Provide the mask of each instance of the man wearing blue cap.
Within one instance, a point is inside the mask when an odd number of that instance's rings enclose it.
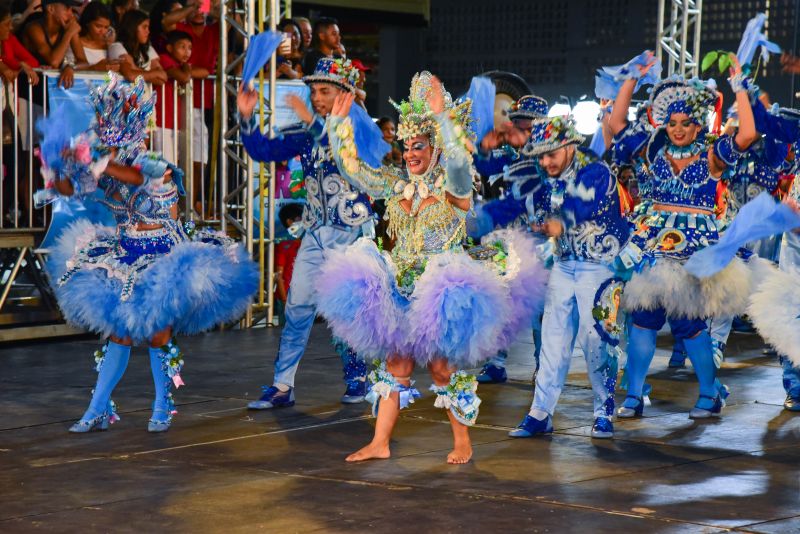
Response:
[[[258,410],[293,406],[295,375],[316,316],[315,283],[326,249],[348,246],[361,236],[374,237],[374,218],[369,198],[343,178],[333,158],[325,129],[325,117],[330,113],[335,99],[342,91],[355,92],[355,83],[361,74],[345,59],[321,58],[313,74],[303,77],[311,91],[312,113],[298,96],[290,96],[287,102],[295,111],[302,122],[279,130],[274,137],[264,136],[257,127],[254,112],[258,97],[257,92],[240,87],[237,100],[244,146],[252,158],[262,162],[287,160],[300,156],[305,177],[307,200],[302,219],[305,231],[296,259],[285,311],[286,323],[283,329],[275,369],[273,385],[265,388],[261,399],[249,403],[248,408]],[[341,402],[348,403],[361,402],[366,394],[366,363],[353,352],[344,346],[341,351],[347,388]]]

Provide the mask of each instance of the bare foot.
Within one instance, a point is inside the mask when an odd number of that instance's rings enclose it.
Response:
[[[386,459],[390,458],[390,450],[388,444],[377,444],[373,442],[363,448],[345,458],[347,462],[358,462],[373,459]]]
[[[458,444],[455,445],[453,450],[447,455],[447,464],[465,464],[469,462],[473,453],[471,445],[468,440],[466,443]]]

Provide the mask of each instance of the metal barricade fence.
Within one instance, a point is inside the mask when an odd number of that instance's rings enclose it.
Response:
[[[165,158],[182,168],[185,174],[186,197],[183,212],[186,219],[203,221],[212,224],[219,221],[219,194],[211,186],[210,156],[219,147],[211,147],[210,128],[213,124],[213,106],[206,111],[206,105],[214,102],[213,88],[216,81],[214,76],[208,78],[208,83],[202,80],[192,81],[183,86],[172,79],[160,88],[149,88],[159,94],[156,105],[159,125],[154,118],[149,141],[149,149],[164,153]],[[58,80],[59,72],[54,70],[40,70],[40,78],[42,101],[32,98],[33,91],[29,88],[21,93],[19,80],[1,86],[3,111],[0,117],[3,145],[0,156],[0,231],[43,231],[47,229],[50,215],[47,209],[37,210],[34,205],[34,193],[45,186],[39,172],[40,165],[35,151],[39,138],[36,129],[36,121],[51,112],[48,93],[51,80]],[[84,72],[75,73],[75,84],[100,83],[107,77],[104,73]],[[171,114],[170,121],[165,120],[168,109]]]
[[[235,110],[234,93],[238,78],[228,73],[226,79],[229,87],[221,88],[216,77],[192,81],[183,86],[172,80],[156,91],[159,97],[148,144],[151,150],[164,153],[165,157],[184,170],[187,195],[181,209],[183,218],[219,228],[243,242],[259,264],[261,273],[260,292],[244,321],[244,326],[277,324],[273,312],[274,277],[275,189],[274,165],[261,165],[256,172],[239,138],[235,113],[224,113],[227,108]],[[3,112],[0,116],[3,144],[0,155],[0,252],[7,255],[0,262],[0,340],[33,337],[38,330],[16,336],[3,329],[3,325],[16,324],[18,315],[12,302],[20,286],[28,283],[14,278],[34,263],[39,286],[46,286],[42,271],[44,259],[35,247],[49,227],[52,208],[35,209],[34,195],[44,184],[36,151],[39,137],[36,132],[36,120],[53,112],[49,104],[58,96],[49,89],[57,84],[60,73],[54,70],[39,70],[41,87],[34,90],[19,80],[2,86]],[[75,86],[67,95],[74,98],[87,83],[101,83],[108,77],[105,73],[80,71],[75,74]],[[266,100],[261,109],[263,128],[274,118]],[[48,321],[57,310],[45,287],[39,287],[42,300],[50,300]],[[265,100],[275,99],[275,89],[265,77],[260,80],[272,89],[264,92]],[[304,87],[301,81],[276,82],[274,86]],[[24,236],[25,250],[17,246],[20,236]]]

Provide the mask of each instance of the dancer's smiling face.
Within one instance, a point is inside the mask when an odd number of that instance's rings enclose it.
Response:
[[[402,156],[406,162],[409,173],[416,175],[421,175],[429,168],[433,154],[433,148],[431,144],[430,139],[427,135],[420,135],[407,140],[405,143],[405,150]]]
[[[696,123],[685,113],[673,113],[666,125],[666,131],[669,138],[672,143],[677,146],[688,146],[694,142],[700,130],[700,126]]]

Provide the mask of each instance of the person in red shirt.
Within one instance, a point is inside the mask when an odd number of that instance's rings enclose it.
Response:
[[[10,11],[10,5],[3,2],[0,6],[0,74],[6,82],[11,83],[24,71],[31,85],[37,85],[39,80],[38,74],[33,69],[39,67],[39,63],[33,55],[26,49],[22,45],[12,31],[12,19]]]
[[[275,246],[275,272],[276,294],[277,299],[284,303],[286,302],[291,280],[296,256],[302,241],[299,237],[282,241]],[[303,205],[298,203],[288,203],[281,208],[278,213],[281,222],[287,230],[295,223],[302,220]]]
[[[26,78],[30,85],[38,85],[40,76],[32,69],[39,67],[39,63],[33,55],[26,49],[22,45],[12,32],[12,20],[9,3],[0,3],[0,76],[5,83],[13,83],[23,71],[26,75],[22,81]],[[0,169],[0,179],[4,201],[0,207],[0,216],[7,216],[12,222],[23,215],[23,211],[27,208],[25,200],[25,192],[29,189],[27,164],[28,160],[22,152],[15,154],[14,143],[0,145],[3,152],[4,168]],[[11,133],[12,139],[17,134],[11,113],[3,112],[3,138],[6,131]],[[22,162],[19,174],[22,183],[17,186],[13,170],[14,160]],[[23,83],[20,84],[21,93],[27,94]],[[17,195],[16,201],[14,200],[15,186]],[[20,149],[28,148],[20,143]]]
[[[155,134],[155,149],[161,152],[167,160],[178,162],[179,152],[174,151],[175,132],[185,128],[183,99],[179,95],[176,100],[175,89],[176,83],[183,86],[193,79],[203,79],[209,75],[208,70],[190,63],[193,47],[192,36],[185,32],[174,30],[166,35],[166,53],[159,54],[159,62],[168,75],[169,82],[161,87],[157,87],[156,123],[158,127]],[[207,132],[202,121],[195,118],[193,122],[193,160],[198,167],[204,160]],[[179,121],[175,124],[175,110]],[[195,169],[195,173],[199,174],[199,169]]]
[[[209,74],[216,72],[220,41],[220,25],[217,19],[219,6],[218,2],[212,1],[213,8],[211,13],[207,15],[196,9],[187,18],[185,22],[180,22],[175,25],[176,30],[185,32],[191,35],[193,43],[191,61],[193,67],[205,69]],[[202,131],[195,131],[197,147],[201,148],[201,158],[196,158],[194,173],[194,196],[193,203],[197,211],[202,214],[204,207],[201,203],[201,181],[206,182],[205,178],[206,174],[202,172],[202,164],[207,163],[209,147],[211,140],[207,130],[213,124],[214,82],[206,79],[200,83],[196,81],[193,87],[194,103],[194,110],[193,123],[196,129],[202,125]]]

